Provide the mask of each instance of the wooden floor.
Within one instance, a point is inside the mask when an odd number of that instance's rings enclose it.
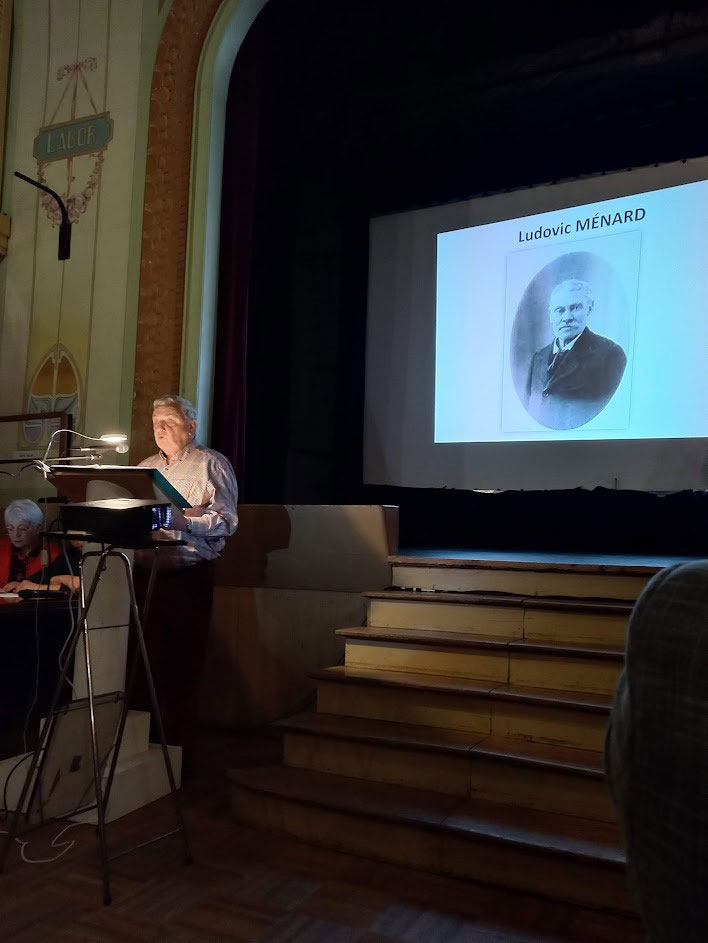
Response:
[[[185,790],[186,814],[196,860],[190,868],[181,864],[178,840],[170,838],[113,862],[113,905],[102,906],[95,832],[90,826],[74,826],[64,837],[76,843],[64,856],[50,864],[27,864],[16,851],[0,881],[0,938],[6,943],[85,943],[89,941],[183,943],[246,941],[254,943],[560,943],[573,940],[588,943],[638,943],[644,938],[637,923],[630,918],[607,915],[461,881],[442,878],[311,847],[282,837],[257,832],[237,824],[229,815],[225,769],[277,761],[281,745],[270,737],[203,735],[196,773]],[[172,827],[171,806],[165,799],[108,827],[112,853]],[[31,835],[24,851],[27,858],[51,858],[61,849],[50,846],[62,826],[55,824]]]

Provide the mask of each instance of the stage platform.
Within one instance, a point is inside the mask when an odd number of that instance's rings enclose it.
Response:
[[[515,551],[475,548],[466,549],[438,547],[403,546],[389,558],[392,575],[391,588],[399,590],[458,593],[494,593],[512,597],[536,597],[633,602],[650,579],[661,570],[672,565],[702,559],[696,556],[684,555],[583,553],[568,551],[521,550]]]
[[[459,549],[428,547],[400,547],[398,553],[389,559],[392,564],[422,560],[431,561],[431,565],[443,565],[450,560],[455,566],[496,564],[503,568],[559,568],[578,567],[586,571],[590,569],[623,571],[639,569],[656,571],[675,564],[706,559],[699,556],[583,553],[548,551],[513,551],[491,550],[477,548]]]

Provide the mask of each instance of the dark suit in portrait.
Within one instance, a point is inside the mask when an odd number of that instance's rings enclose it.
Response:
[[[586,327],[570,349],[554,352],[554,345],[550,344],[537,351],[533,356],[528,372],[525,395],[525,407],[540,424],[553,429],[572,429],[583,425],[599,413],[609,402],[621,381],[626,365],[626,355],[621,347],[607,338],[592,332]]]

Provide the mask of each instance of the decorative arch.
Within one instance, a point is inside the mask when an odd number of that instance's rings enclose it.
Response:
[[[64,344],[58,343],[52,345],[40,360],[30,381],[25,406],[26,413],[62,412],[71,414],[74,429],[81,429],[85,399],[85,388],[77,362],[71,352]],[[19,431],[18,448],[43,446],[47,444],[50,435],[59,427],[59,420],[27,420],[21,426]]]
[[[134,396],[131,427],[131,459],[136,460],[152,452],[151,403],[157,394],[177,390],[197,401],[200,427],[207,436],[211,404],[211,389],[217,289],[220,200],[225,109],[230,76],[239,47],[266,0],[173,0],[159,43],[151,86],[135,361]]]

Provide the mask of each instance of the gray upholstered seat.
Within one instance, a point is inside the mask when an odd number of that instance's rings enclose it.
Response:
[[[708,939],[708,560],[674,566],[658,574],[643,591],[630,618],[625,670],[619,682],[606,743],[607,772],[625,835],[629,863],[651,943],[705,943]]]

